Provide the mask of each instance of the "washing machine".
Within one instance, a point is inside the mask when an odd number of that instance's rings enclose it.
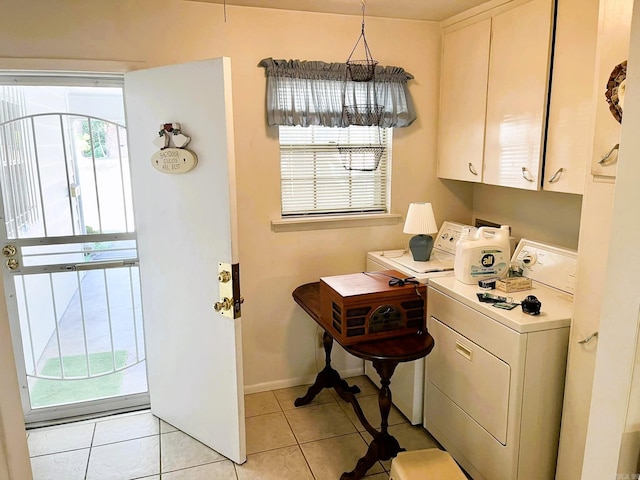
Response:
[[[376,271],[392,269],[403,273],[408,277],[413,277],[425,285],[430,278],[453,275],[453,268],[457,242],[465,225],[447,221],[442,224],[437,235],[434,239],[434,247],[429,261],[424,262],[414,261],[411,253],[404,250],[396,250],[376,251],[367,253],[366,271]],[[423,423],[424,382],[425,360],[421,359],[413,362],[400,363],[395,371],[390,385],[393,403],[407,418],[415,426]],[[380,388],[379,376],[368,360],[365,364],[365,374]]]
[[[574,251],[523,239],[519,243],[511,259],[523,269],[523,276],[532,279],[531,289],[510,293],[493,290],[488,293],[508,297],[510,303],[521,302],[532,296],[526,307],[540,303],[540,313],[534,315],[525,313],[519,304],[509,311],[479,300],[485,292],[477,286],[460,283],[453,276],[430,278],[428,288],[427,327],[435,342],[434,350],[426,357],[424,412],[424,426],[475,480],[553,480],[555,475],[570,324],[573,311],[573,298],[577,257]]]

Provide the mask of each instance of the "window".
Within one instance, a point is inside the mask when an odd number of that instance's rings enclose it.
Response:
[[[360,82],[352,80],[346,64],[317,61],[281,60],[266,58],[259,63],[265,70],[267,82],[266,110],[268,125],[279,127],[281,167],[281,182],[282,220],[273,224],[284,225],[320,223],[326,224],[346,220],[350,223],[362,221],[390,221],[389,202],[392,128],[409,127],[417,118],[406,83],[414,77],[398,66],[376,66],[375,81]],[[358,218],[358,214],[369,214],[366,219]],[[353,218],[340,218],[349,215]]]
[[[343,128],[313,126],[308,127],[292,126],[279,126],[281,168],[281,185],[282,217],[318,215],[337,215],[371,213],[389,213],[389,199],[392,128],[353,126]],[[383,151],[378,162],[371,150]],[[345,153],[345,147],[350,147],[351,153]]]

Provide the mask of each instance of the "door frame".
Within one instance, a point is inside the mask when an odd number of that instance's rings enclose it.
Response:
[[[7,447],[0,449],[0,474],[5,472],[5,465],[10,478],[31,478],[32,474],[19,383],[17,377],[14,350],[11,334],[2,277],[0,277],[0,362],[4,367],[0,369],[0,423],[0,446]],[[86,76],[86,72],[106,72],[100,76],[121,79],[125,72],[132,70],[134,66],[142,66],[146,62],[118,62],[99,60],[72,60],[48,59],[35,64],[31,59],[9,59],[0,63],[0,71],[24,71],[45,73],[52,72],[55,78],[57,72],[65,71],[78,76]],[[63,74],[64,79],[68,76]]]

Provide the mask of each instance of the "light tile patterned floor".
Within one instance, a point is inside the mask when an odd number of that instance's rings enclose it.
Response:
[[[371,438],[357,420],[350,405],[340,400],[332,390],[324,390],[307,406],[295,408],[292,401],[306,392],[307,385],[245,396],[247,447],[248,460],[244,465],[237,465],[146,411],[68,425],[30,430],[27,434],[35,480],[132,480],[337,480],[343,471],[350,471],[365,452]],[[394,407],[389,417],[390,431],[407,450],[436,447],[438,443],[422,428],[412,426]],[[379,425],[379,413],[377,409],[377,389],[365,376],[348,379],[349,384],[356,384],[363,390],[358,396],[367,417],[374,426]],[[388,480],[391,461],[378,462],[368,473],[366,480]]]

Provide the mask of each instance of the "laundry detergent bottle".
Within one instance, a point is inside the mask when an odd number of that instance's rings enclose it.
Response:
[[[463,231],[456,245],[456,253],[454,263],[454,275],[457,280],[466,284],[475,284],[480,280],[492,277],[501,277],[506,271],[510,263],[510,244],[509,237],[510,231],[509,226],[503,224],[500,228],[486,227],[481,227],[474,231],[467,229]]]

